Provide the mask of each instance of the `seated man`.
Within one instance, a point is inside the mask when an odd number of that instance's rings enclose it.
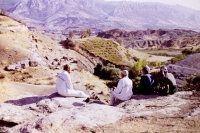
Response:
[[[113,87],[111,90],[110,95],[110,104],[111,106],[114,105],[116,99],[119,99],[125,101],[125,100],[129,100],[131,97],[133,93],[132,94],[132,89],[133,85],[132,80],[130,80],[128,76],[128,72],[127,70],[123,70],[122,72],[121,70],[121,74],[122,78],[119,81],[117,87]]]
[[[73,86],[71,81],[70,72],[70,66],[66,64],[65,66],[64,64],[64,71],[61,73],[59,75],[56,82],[56,90],[58,93],[59,94],[62,96],[69,96],[78,97],[87,98],[87,101],[90,96],[86,94],[82,91],[76,90],[73,89]]]
[[[165,81],[164,82],[162,87],[164,88],[166,94],[164,95],[170,94],[174,94],[175,91],[177,86],[176,81],[173,74],[172,73],[168,73],[167,67],[166,66],[162,66],[160,69],[160,72],[162,76],[161,80],[162,79],[161,81]]]
[[[143,74],[140,81],[140,90],[141,88],[140,93],[145,94],[153,94],[154,92],[153,87],[154,83],[154,79],[152,75],[150,73],[150,68],[148,66],[144,66],[142,70]]]

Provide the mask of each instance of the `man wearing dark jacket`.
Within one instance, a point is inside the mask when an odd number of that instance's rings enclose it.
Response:
[[[153,94],[154,92],[153,88],[154,80],[153,76],[150,74],[150,68],[148,66],[144,66],[142,70],[143,74],[141,78],[140,85],[141,93],[144,94]]]

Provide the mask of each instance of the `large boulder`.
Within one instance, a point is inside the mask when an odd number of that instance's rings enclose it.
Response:
[[[173,73],[176,79],[178,87],[182,87],[183,85],[186,81],[188,79],[192,76],[195,76],[199,74],[200,72],[200,53],[196,53],[198,54],[194,54],[189,56],[185,59],[180,61],[173,65],[172,64],[168,65],[168,71],[171,73]]]
[[[23,60],[18,62],[14,64],[12,64],[10,65],[5,68],[6,71],[18,71],[22,69],[25,69],[31,66],[31,67],[35,67],[39,65],[38,61],[32,60]]]
[[[5,70],[8,71],[17,71],[21,70],[21,65],[19,61],[18,63],[12,64],[6,67]]]

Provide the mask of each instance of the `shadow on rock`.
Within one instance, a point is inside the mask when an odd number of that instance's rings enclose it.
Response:
[[[106,103],[102,101],[98,100],[93,100],[88,103],[90,104],[94,104],[92,103],[101,104],[104,105],[102,104],[106,105]]]
[[[51,95],[47,96],[39,96],[27,97],[16,100],[9,100],[4,102],[7,103],[13,104],[18,106],[22,106],[30,104],[36,103],[40,101],[45,99],[49,99],[57,97],[63,97],[61,96],[60,95],[56,93],[52,93]]]
[[[139,100],[144,99],[152,99],[158,97],[160,97],[160,95],[133,95],[131,99]]]
[[[86,104],[75,102],[71,105],[76,106],[84,106]]]
[[[126,100],[128,101],[133,99],[137,100],[148,99],[153,99],[160,96],[161,95],[147,95],[137,94],[139,95],[134,95],[130,98],[132,99]],[[112,106],[116,106],[124,102],[125,102],[127,101],[123,101],[118,99],[119,100],[116,100],[114,105]]]

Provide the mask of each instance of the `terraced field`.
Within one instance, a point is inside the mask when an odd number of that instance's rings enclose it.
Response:
[[[79,47],[82,49],[87,51],[95,56],[102,58],[104,60],[106,60],[118,65],[127,65],[131,63],[132,56],[131,55],[124,47],[122,47],[118,44],[112,40],[109,40],[100,38],[96,38],[94,39],[87,39],[80,44]]]

